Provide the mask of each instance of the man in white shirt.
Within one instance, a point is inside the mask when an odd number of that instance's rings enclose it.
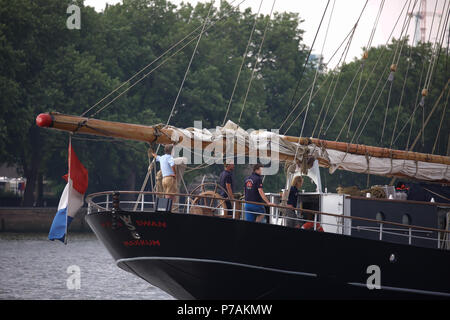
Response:
[[[165,154],[163,156],[159,156],[152,152],[153,157],[155,157],[156,161],[160,162],[161,170],[163,178],[162,181],[163,191],[166,195],[164,196],[173,200],[175,200],[175,195],[167,195],[167,193],[177,193],[176,170],[174,160],[171,154],[173,145],[165,145],[164,150]]]

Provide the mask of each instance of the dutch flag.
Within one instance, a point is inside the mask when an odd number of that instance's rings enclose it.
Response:
[[[88,171],[80,162],[73,149],[71,143],[69,143],[69,173],[63,177],[67,182],[67,183],[63,192],[58,206],[58,210],[54,219],[48,235],[49,240],[59,240],[65,243],[67,231],[70,224],[78,210],[82,207],[84,199],[83,198],[88,186]]]

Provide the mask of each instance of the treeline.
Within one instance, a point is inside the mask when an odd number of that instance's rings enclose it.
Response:
[[[44,178],[50,181],[55,191],[61,190],[66,166],[68,133],[38,129],[34,123],[35,116],[42,112],[55,111],[79,115],[167,50],[170,46],[203,25],[209,9],[209,3],[174,5],[166,0],[123,0],[122,4],[109,6],[101,13],[83,5],[83,1],[47,0],[0,0],[0,162],[17,165],[27,179],[24,204],[29,205],[35,201],[34,194],[38,194],[38,202],[42,200]],[[317,61],[310,61],[304,71],[303,66],[309,49],[303,41],[302,19],[296,13],[275,13],[270,20],[267,15],[258,15],[255,30],[227,118],[238,122],[256,59],[255,75],[242,114],[240,125],[245,128],[279,128],[292,110],[292,104],[299,100],[313,81]],[[219,8],[213,8],[209,18],[214,24],[202,36],[170,124],[181,127],[192,127],[194,120],[202,120],[204,127],[211,128],[222,124],[256,14],[249,9],[234,10],[229,3],[222,1]],[[343,129],[339,140],[350,141],[374,92],[379,75],[389,67],[391,55],[399,43],[395,41],[387,47],[371,48],[361,72],[354,81],[351,89],[347,90],[362,61],[357,60],[333,71],[322,66],[315,88],[321,88],[311,102],[303,136],[320,134],[325,139],[335,139],[352,110],[352,125]],[[192,42],[136,85],[134,81],[118,90],[130,89],[95,117],[103,119],[151,125],[167,121],[196,42]],[[425,77],[432,50],[429,43],[412,48],[405,43],[392,86],[383,141],[381,135],[386,109],[389,85],[384,90],[358,142],[389,147],[396,117],[399,113],[396,131],[399,132],[414,108],[421,75]],[[75,135],[73,142],[79,156],[90,172],[89,192],[110,189],[134,189],[140,184],[148,164],[145,144],[124,141],[111,141]],[[426,117],[448,78],[448,54],[443,49],[435,66],[429,94],[423,107],[417,108],[410,140],[415,138],[422,125],[422,117]],[[417,151],[431,152],[443,112],[447,94],[426,127],[424,138],[416,147]],[[341,172],[331,176],[323,170],[323,180],[331,191],[340,183],[344,185],[365,185],[367,177]],[[68,30],[66,8],[73,2],[81,8],[81,29]],[[444,120],[434,152],[444,154],[447,150],[449,123]],[[407,125],[393,146],[405,150],[410,129]],[[308,94],[281,129],[282,134],[308,102]],[[266,178],[268,189],[283,187],[283,175]],[[287,133],[294,136],[300,133],[304,113],[292,125]],[[267,31],[259,58],[257,53],[267,24]],[[212,166],[200,172],[216,172],[221,169]],[[93,110],[98,110],[112,99],[113,95]],[[361,95],[358,104],[354,104],[356,95]],[[404,85],[406,69],[409,76]],[[366,80],[367,88],[361,91]],[[398,105],[403,91],[402,104]]]

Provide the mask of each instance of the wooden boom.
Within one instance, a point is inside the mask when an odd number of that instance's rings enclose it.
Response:
[[[39,127],[51,128],[70,132],[74,132],[139,141],[162,144],[170,144],[174,142],[170,139],[174,131],[169,128],[158,128],[154,126],[149,126],[116,122],[62,114],[53,112],[51,113],[44,113],[37,116],[36,123]],[[436,155],[384,148],[342,142],[338,142],[312,138],[285,136],[281,136],[281,138],[291,142],[295,142],[304,145],[314,144],[321,147],[359,155],[366,155],[370,157],[388,158],[418,161],[450,165],[450,157],[446,156]],[[280,154],[280,160],[292,160],[293,156]],[[322,166],[328,167],[327,163],[320,159],[319,162]],[[202,149],[211,143],[209,142],[202,142]]]

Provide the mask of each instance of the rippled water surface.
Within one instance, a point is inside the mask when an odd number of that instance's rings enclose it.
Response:
[[[46,239],[47,234],[16,234],[0,233],[0,299],[172,299],[171,296],[134,275],[124,271],[116,266],[112,258],[103,246],[94,235],[88,234],[70,235],[69,242],[66,246],[58,241],[53,242]],[[74,265],[80,267],[81,283],[80,289],[76,290],[67,288],[67,280],[70,275],[67,271],[68,267]]]

